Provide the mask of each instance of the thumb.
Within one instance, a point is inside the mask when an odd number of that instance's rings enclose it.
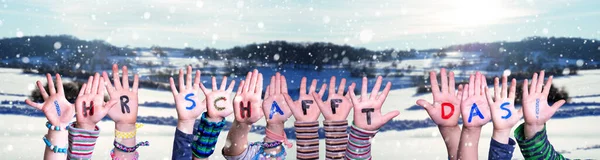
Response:
[[[567,102],[563,99],[564,100],[560,100],[554,103],[550,108],[552,115],[563,105]]]
[[[109,110],[113,107],[119,102],[115,100],[111,100],[109,101],[104,105],[104,109]]]
[[[382,117],[383,123],[384,124],[391,120],[397,116],[398,116],[400,112],[396,110],[391,112],[390,112],[386,114]]]
[[[428,110],[433,108],[433,105],[427,101],[422,99],[420,99],[416,101],[417,105],[421,106],[425,109]]]
[[[317,93],[311,92],[313,93],[310,93],[315,100],[315,101],[317,105],[320,109],[321,110],[323,110],[325,106],[325,104],[321,98]]]

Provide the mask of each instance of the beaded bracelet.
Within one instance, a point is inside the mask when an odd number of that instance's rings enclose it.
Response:
[[[46,123],[46,127],[50,130],[61,131],[61,127],[60,126],[56,126],[52,125],[48,120]],[[68,129],[68,126],[67,127]]]
[[[143,125],[144,124],[136,123],[135,126],[136,126],[136,130],[129,132],[123,132],[116,130],[115,131],[115,136],[116,138],[127,139],[134,138],[136,135],[137,129],[142,127]]]
[[[54,145],[53,146],[49,140],[48,140],[46,136],[47,136],[46,134],[43,138],[44,143],[45,141],[46,146],[50,148],[54,153],[67,153],[67,148],[59,148],[58,146]]]
[[[263,149],[270,149],[278,147],[282,145],[282,142],[280,141],[275,141],[271,142],[262,142],[261,146],[262,146]]]
[[[114,149],[113,149],[110,151],[110,155],[112,160],[120,160],[118,157],[117,158],[114,152]],[[134,156],[132,160],[138,160],[139,157],[139,153],[136,151]]]
[[[258,152],[258,155],[259,159],[272,159],[281,160],[285,159],[286,153],[285,147],[281,147],[281,151],[275,154],[269,153],[267,153],[263,150],[265,149],[261,147]]]
[[[116,149],[117,149],[121,151],[129,153],[134,152],[141,146],[149,146],[149,142],[147,141],[141,142],[132,147],[129,147],[119,143],[116,141],[115,140],[113,144],[115,148]]]

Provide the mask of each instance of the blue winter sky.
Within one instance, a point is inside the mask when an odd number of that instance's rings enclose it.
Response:
[[[148,47],[152,45],[201,48],[208,47],[225,48],[257,42],[258,43],[274,40],[284,40],[298,42],[329,42],[364,47],[371,49],[396,48],[400,49],[413,48],[421,49],[442,47],[450,45],[471,42],[517,41],[530,36],[562,36],[567,37],[600,38],[600,1],[596,0],[402,0],[354,1],[342,0],[320,1],[301,0],[295,1],[273,0],[221,0],[217,1],[157,0],[132,1],[114,0],[63,0],[59,1],[37,0],[0,0],[0,37],[17,37],[21,36],[69,34],[85,40],[101,39],[118,46]]]

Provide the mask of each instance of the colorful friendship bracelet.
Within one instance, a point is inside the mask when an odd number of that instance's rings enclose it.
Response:
[[[56,126],[52,125],[48,120],[46,123],[46,127],[50,130],[60,131],[63,130],[60,126]]]
[[[347,132],[348,124],[347,120],[332,121],[327,120],[323,121],[325,133],[326,143],[326,159],[330,160],[334,160],[344,159],[345,154],[348,140],[348,134]]]
[[[283,142],[283,144],[288,148],[290,148],[294,145],[288,141],[285,133],[284,131],[283,135],[279,135],[273,132],[268,129],[265,129],[266,138],[267,138],[271,139],[275,141],[279,141]]]
[[[120,158],[116,157],[115,152],[114,154],[114,150],[113,148],[110,152],[111,159],[114,160],[121,160]],[[135,152],[135,154],[133,158],[133,159],[130,160],[138,160],[139,158],[139,154],[136,150]]]
[[[280,141],[275,141],[271,142],[260,142],[262,148],[265,149],[271,149],[281,146],[283,143]]]
[[[296,135],[297,152],[296,159],[302,160],[313,159],[319,159],[319,140],[318,142],[319,134],[318,136],[319,122],[317,121],[312,121],[310,122],[296,122],[294,123]]]
[[[136,135],[137,129],[141,128],[142,126],[143,128],[143,124],[139,123],[137,123],[135,124],[136,128],[134,131],[128,132],[123,132],[116,130],[115,131],[115,137],[118,138],[123,139],[127,139],[134,138]]]
[[[258,159],[261,160],[284,160],[286,155],[285,147],[281,147],[281,151],[275,154],[268,153],[267,154],[261,146],[259,150],[257,153]]]
[[[219,135],[222,129],[225,125],[225,119],[219,122],[212,122],[207,119],[207,114],[208,113],[204,112],[201,117],[200,123],[198,123],[196,130],[197,132],[192,143],[192,153],[194,157],[201,158],[206,158],[213,154],[217,141]]]
[[[46,134],[43,138],[43,140],[47,147],[48,147],[55,153],[67,153],[67,149],[68,150],[65,146],[65,148],[59,148],[58,146],[54,145],[53,146],[49,140],[48,140],[46,136],[47,136]]]
[[[76,121],[67,127],[69,134],[69,142],[68,159],[91,159],[96,142],[97,138],[99,137],[100,131],[99,127],[96,125],[94,130],[88,130],[76,128]]]
[[[149,142],[147,141],[140,142],[134,146],[133,147],[129,147],[127,146],[117,142],[118,141],[114,141],[113,146],[114,144],[115,149],[117,149],[121,151],[129,153],[134,152],[140,147],[143,146],[149,146]]]
[[[377,133],[377,129],[376,131],[370,131],[364,130],[359,128],[354,125],[352,125],[350,131],[347,148],[346,151],[346,158],[349,159],[371,159],[370,148],[371,150],[371,144],[370,139]]]

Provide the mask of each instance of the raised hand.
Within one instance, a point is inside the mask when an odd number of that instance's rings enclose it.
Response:
[[[101,79],[99,74],[97,72],[94,76],[90,76],[88,82],[83,85],[76,100],[75,105],[77,125],[76,127],[88,130],[94,130],[97,123],[105,117],[110,109],[114,106],[117,101],[109,101],[112,103],[106,103],[105,105],[104,98],[105,92],[104,79]]]
[[[264,114],[266,119],[267,123],[279,123],[283,124],[292,114],[288,105],[285,101],[284,97],[288,94],[286,80],[284,76],[277,72],[276,75],[271,77],[271,81],[266,91],[264,100],[262,105]]]
[[[70,123],[73,118],[75,111],[72,104],[66,100],[61,77],[59,74],[56,74],[56,89],[51,75],[47,74],[46,76],[49,90],[49,94],[44,88],[44,87],[40,81],[36,82],[38,88],[44,100],[44,103],[36,103],[28,99],[25,100],[26,104],[27,104],[42,111],[50,123],[55,126],[60,126],[63,130]]]
[[[380,87],[382,83],[382,77],[379,75],[369,97],[367,97],[367,78],[363,77],[361,92],[361,98],[357,98],[354,92],[354,83],[349,87],[350,97],[352,101],[354,108],[354,125],[362,129],[371,131],[376,130],[395,117],[399,115],[399,111],[393,111],[386,114],[382,116],[381,108],[391,88],[391,84],[389,81],[386,85],[382,93],[379,94]]]
[[[117,124],[135,124],[137,119],[138,107],[138,83],[139,79],[137,74],[135,74],[133,84],[133,86],[130,90],[129,84],[127,67],[125,66],[122,67],[122,81],[119,77],[119,72],[118,67],[115,63],[112,68],[113,72],[113,76],[114,86],[110,83],[110,81],[106,72],[103,72],[103,76],[107,89],[110,99],[107,103],[116,105],[107,107],[111,107],[108,114],[111,119]]]
[[[491,120],[489,104],[487,102],[485,95],[485,88],[487,88],[487,83],[485,77],[478,71],[475,76],[471,75],[469,82],[464,88],[462,96],[461,109],[464,127],[476,127],[480,128],[482,126],[486,124]]]
[[[531,87],[528,88],[528,79],[524,80],[523,85],[523,98],[522,102],[524,115],[525,119],[525,133],[526,137],[531,137],[543,129],[544,125],[553,115],[566,101],[564,100],[560,100],[556,102],[551,106],[547,103],[547,98],[549,94],[552,83],[552,76],[550,76],[545,85],[543,85],[544,79],[544,71],[542,70],[539,75],[535,72],[531,81]]]
[[[522,118],[523,114],[522,109],[517,110],[514,105],[516,88],[516,80],[512,79],[509,91],[508,88],[507,77],[503,75],[502,80],[502,85],[500,89],[499,82],[499,78],[496,77],[494,81],[494,91],[493,95],[488,91],[488,87],[485,87],[485,92],[487,96],[487,100],[490,107],[494,129],[494,133],[493,138],[502,143],[508,144],[508,137],[513,126]]]
[[[441,91],[438,85],[437,76],[435,72],[430,72],[430,81],[432,90],[433,98],[433,104],[432,104],[425,100],[421,99],[417,100],[417,104],[425,108],[431,118],[438,126],[445,127],[452,127],[458,125],[458,120],[460,116],[460,108],[459,108],[461,100],[463,86],[461,85],[458,86],[458,93],[455,89],[455,84],[454,73],[450,72],[448,77],[446,71],[443,67],[440,72],[441,78]]]
[[[290,109],[296,120],[300,122],[307,122],[316,121],[320,115],[320,111],[319,107],[316,107],[315,100],[320,101],[323,95],[325,90],[326,84],[323,84],[319,92],[317,94],[315,90],[316,90],[317,81],[313,78],[308,94],[306,91],[306,84],[307,80],[304,76],[301,81],[300,88],[299,99],[295,103],[288,94],[284,94],[285,102],[290,105]],[[312,94],[316,94],[319,95],[313,98]]]
[[[206,107],[206,101],[200,101],[200,95],[198,95],[200,91],[200,81],[201,73],[197,69],[192,85],[192,70],[191,66],[187,66],[186,79],[184,82],[184,73],[182,69],[179,70],[179,92],[176,86],[172,77],[170,79],[170,85],[173,95],[175,103],[178,116],[178,120],[181,122],[187,122],[192,124],[192,128],[195,120],[199,116],[205,111]]]
[[[337,121],[342,120],[346,120],[349,113],[353,106],[352,102],[350,98],[350,93],[349,95],[350,89],[344,96],[344,92],[346,81],[343,77],[341,81],[337,91],[337,93],[335,89],[336,83],[336,77],[332,76],[330,80],[328,99],[323,103],[322,98],[323,94],[321,92],[317,93],[311,93],[326,120]],[[353,88],[356,87],[354,83],[349,87]],[[321,89],[322,92],[324,89],[324,85]]]
[[[261,100],[261,96],[263,89],[263,76],[256,69],[252,72],[248,72],[246,79],[241,81],[235,96],[233,104],[234,113],[235,117],[235,121],[243,124],[250,125],[260,120],[263,116],[263,112],[261,106],[262,102]]]
[[[216,78],[212,76],[212,91],[207,89],[201,84],[201,88],[204,93],[206,97],[207,102],[208,118],[209,119],[215,122],[218,122],[233,113],[233,105],[230,96],[236,81],[232,80],[230,85],[226,88],[227,81],[227,77],[224,76],[219,89],[217,86]]]

